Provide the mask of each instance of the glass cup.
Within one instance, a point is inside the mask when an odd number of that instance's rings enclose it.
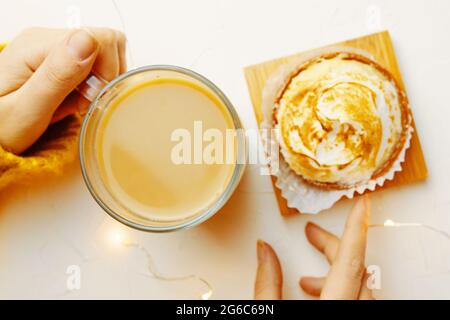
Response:
[[[201,75],[190,70],[179,67],[166,65],[153,65],[132,70],[107,83],[97,76],[91,75],[77,90],[91,102],[81,128],[79,147],[79,152],[82,172],[85,183],[96,202],[111,216],[122,223],[133,228],[145,231],[156,232],[172,231],[197,225],[214,215],[228,200],[236,188],[244,172],[247,154],[245,136],[240,134],[236,134],[236,143],[235,147],[236,161],[231,178],[221,195],[210,205],[194,215],[179,220],[163,221],[147,218],[134,212],[126,204],[118,200],[110,190],[107,184],[102,178],[97,157],[96,142],[96,137],[100,123],[106,111],[115,99],[128,89],[142,82],[158,78],[174,78],[192,82],[211,93],[223,103],[232,119],[235,130],[242,131],[243,127],[236,111],[228,99],[217,86]]]

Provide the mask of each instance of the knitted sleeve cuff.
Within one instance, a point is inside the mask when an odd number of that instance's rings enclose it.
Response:
[[[61,173],[65,165],[75,160],[77,153],[77,146],[78,136],[81,120],[79,116],[71,116],[50,126],[41,138],[29,149],[21,155],[16,155],[7,151],[0,147],[0,189],[13,182],[23,181],[41,174],[56,173]]]

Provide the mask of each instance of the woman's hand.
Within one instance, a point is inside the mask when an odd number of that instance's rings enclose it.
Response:
[[[312,245],[325,255],[331,266],[328,274],[325,278],[307,277],[300,278],[300,286],[306,292],[314,296],[318,296],[322,299],[373,299],[371,290],[367,288],[367,280],[368,276],[365,269],[365,253],[368,225],[370,213],[370,202],[367,195],[358,200],[348,217],[342,239],[340,240],[334,235],[312,223],[308,223],[305,230],[307,238]],[[255,299],[282,299],[282,274],[279,260],[271,247],[262,241],[258,241],[258,268],[255,285]]]
[[[90,102],[72,91],[88,76],[91,71],[106,80],[111,80],[126,70],[125,45],[125,37],[121,32],[113,30],[92,28],[75,30],[32,28],[24,31],[7,46],[0,54],[0,146],[12,152],[19,154],[31,146],[43,133],[51,123],[62,119],[68,115],[86,109]]]

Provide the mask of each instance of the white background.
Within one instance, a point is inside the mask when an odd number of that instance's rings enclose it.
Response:
[[[387,219],[403,222],[422,222],[450,232],[450,140],[449,126],[450,22],[450,1],[227,1],[116,1],[125,23],[123,27],[112,1],[1,1],[0,25],[1,40],[9,40],[23,28],[32,25],[63,27],[77,22],[79,12],[81,24],[125,28],[130,44],[134,67],[149,64],[174,64],[194,69],[212,80],[228,95],[248,129],[256,125],[242,69],[247,65],[386,29],[391,33],[430,171],[427,182],[374,193],[372,223],[382,223]],[[316,216],[299,215],[287,218],[280,217],[269,177],[258,175],[258,168],[248,168],[240,187],[224,209],[209,221],[194,229],[168,234],[148,234],[124,228],[107,216],[92,200],[82,181],[79,167],[77,163],[61,177],[7,189],[0,193],[0,298],[197,298],[204,288],[198,281],[165,282],[146,276],[146,260],[142,252],[112,243],[117,234],[144,246],[151,252],[156,268],[167,276],[198,274],[214,286],[213,298],[251,298],[256,264],[256,239],[261,238],[271,243],[279,254],[285,275],[284,289],[285,299],[309,299],[297,286],[301,275],[324,275],[328,268],[325,259],[308,244],[304,235],[305,222],[312,220],[340,235],[352,201],[346,200]],[[381,267],[381,289],[374,293],[379,298],[450,298],[450,239],[420,228],[370,229],[367,262]],[[71,292],[66,289],[66,268],[77,264],[81,269],[81,289]]]

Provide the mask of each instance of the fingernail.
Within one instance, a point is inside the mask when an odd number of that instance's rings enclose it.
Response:
[[[260,240],[258,240],[257,243],[257,254],[258,264],[260,264],[264,262],[267,256],[267,245],[264,241]]]
[[[67,46],[70,54],[77,60],[82,61],[86,59],[92,55],[95,51],[97,47],[97,41],[87,32],[83,30],[76,30],[70,37],[67,42]]]

